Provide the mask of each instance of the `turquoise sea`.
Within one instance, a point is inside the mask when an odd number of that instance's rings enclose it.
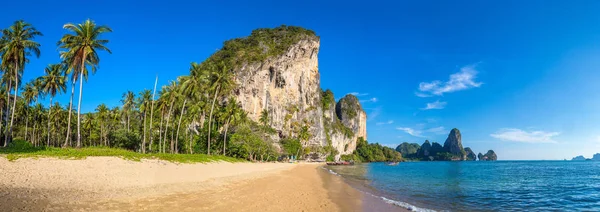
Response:
[[[373,163],[350,166],[324,166],[333,174],[340,175],[352,185],[366,194],[375,196],[378,200],[416,211],[600,211],[600,161],[473,161],[471,162],[405,162],[395,166],[389,166],[384,163]]]

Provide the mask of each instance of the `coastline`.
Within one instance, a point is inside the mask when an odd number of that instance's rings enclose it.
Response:
[[[382,211],[397,211],[401,208],[392,206],[358,191],[345,182],[341,177],[330,174],[322,168],[323,164],[256,163],[229,163],[225,162],[202,164],[178,164],[157,160],[130,161],[113,157],[91,157],[81,160],[70,160],[51,158],[24,158],[12,162],[0,156],[0,204],[3,211],[161,211],[304,211],[362,211],[366,209]]]

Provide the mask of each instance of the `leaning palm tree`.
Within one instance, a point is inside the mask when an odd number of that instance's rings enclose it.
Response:
[[[37,36],[41,36],[43,34],[38,31],[30,24],[22,20],[15,21],[13,25],[6,29],[2,30],[2,40],[0,48],[0,53],[2,56],[2,61],[1,68],[6,71],[6,74],[14,75],[15,84],[15,88],[9,132],[5,136],[5,147],[9,141],[10,142],[9,138],[12,139],[13,124],[16,102],[18,93],[19,75],[23,72],[25,64],[30,61],[26,58],[32,54],[39,58],[40,52],[40,44],[32,40]],[[10,87],[7,91],[10,92]]]
[[[59,48],[66,50],[60,54],[68,65],[68,68],[79,69],[79,77],[80,83],[79,88],[78,113],[77,122],[78,127],[77,138],[77,147],[81,147],[81,134],[80,130],[81,114],[82,84],[83,83],[85,67],[87,62],[92,67],[92,71],[95,71],[99,61],[98,50],[103,50],[112,53],[105,45],[110,41],[98,38],[101,34],[113,31],[107,26],[98,26],[92,21],[88,19],[84,22],[76,25],[71,23],[66,24],[62,27],[72,32],[73,34],[65,34],[58,43]]]
[[[45,70],[46,75],[41,77],[41,88],[44,93],[50,96],[50,106],[52,106],[53,97],[54,97],[59,93],[65,92],[66,88],[66,76],[64,75],[63,68],[60,64],[51,64],[46,67]],[[47,146],[49,146],[50,140],[50,123],[51,109],[49,109],[48,116],[48,129]]]

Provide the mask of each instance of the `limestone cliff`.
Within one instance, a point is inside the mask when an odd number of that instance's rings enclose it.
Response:
[[[341,100],[342,105],[352,105],[352,108],[341,108],[344,113],[340,116],[337,112],[337,104],[331,103],[326,106],[323,102],[323,94],[320,84],[320,77],[318,65],[318,56],[320,45],[320,39],[314,35],[303,35],[285,47],[277,46],[284,49],[281,54],[269,56],[259,61],[245,63],[234,69],[237,86],[233,91],[242,108],[247,112],[250,119],[258,121],[263,111],[267,111],[270,126],[279,132],[276,140],[287,137],[296,137],[302,128],[308,128],[309,137],[307,141],[303,141],[303,146],[314,146],[319,147],[332,146],[341,154],[350,154],[356,147],[356,138],[363,136],[366,140],[366,115],[357,100],[346,103],[349,96],[345,97]],[[274,37],[269,39],[280,40],[291,37],[291,32],[277,28],[278,32]],[[269,45],[253,44],[248,45],[258,45],[268,51]],[[344,116],[345,113],[356,113],[355,117]],[[253,32],[252,36],[263,35]]]
[[[460,160],[464,160],[466,155],[462,145],[461,137],[461,133],[458,129],[454,128],[455,129],[452,129],[448,136],[448,137],[445,142],[443,147],[445,152],[447,152],[453,155],[453,157],[459,157],[456,159]]]

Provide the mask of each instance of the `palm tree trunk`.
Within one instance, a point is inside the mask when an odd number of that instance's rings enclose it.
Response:
[[[77,148],[80,148],[81,146],[81,136],[80,125],[81,120],[80,116],[81,112],[82,89],[82,85],[84,78],[83,79],[83,74],[85,66],[86,56],[87,56],[85,50],[83,50],[83,55],[81,63],[80,76],[79,80],[80,80],[79,96],[77,116]]]
[[[153,133],[152,129],[153,123],[153,111],[155,95],[157,82],[158,80],[158,76],[156,76],[156,78],[153,91],[151,107],[151,113],[149,131],[150,129],[150,144],[149,149],[150,147],[150,152],[152,151],[153,139]]]
[[[223,154],[225,157],[226,153],[226,147],[227,133],[229,125],[230,120],[229,118],[224,127],[225,128],[224,133],[223,151]]]
[[[50,123],[51,111],[52,106],[51,108],[53,98],[51,95],[50,100],[50,105],[48,113],[48,129],[47,136],[48,134],[47,139],[47,148],[50,144],[50,125],[51,127]]]
[[[71,138],[70,140],[71,127],[70,129],[71,120],[72,112],[71,114],[72,108],[74,95],[75,87],[75,80],[73,80],[72,83],[72,92],[70,98],[69,108],[68,113],[69,113],[68,118],[67,130],[67,134],[64,145],[62,146],[67,146],[67,145],[69,141],[69,145],[70,143]]]
[[[162,129],[164,117],[164,109],[162,109],[161,112],[161,119],[159,129],[159,140],[158,142],[159,144],[158,148],[159,154],[162,149]]]
[[[7,92],[7,96],[6,101],[7,99],[6,108],[6,116],[5,123],[6,129],[4,130],[8,131],[8,117],[10,114],[9,108],[10,102],[10,93],[12,82],[12,80],[9,80],[8,88],[6,92]],[[7,136],[8,132],[5,133],[5,138],[4,147],[6,147],[8,143],[7,144],[7,139],[6,134]],[[3,117],[2,117],[0,118],[5,118]]]
[[[13,104],[11,118],[10,126],[10,130],[8,142],[12,141],[12,137],[13,127],[14,116],[16,105],[18,90],[18,77],[19,67],[17,62],[15,62],[16,69],[15,70],[15,91]],[[5,143],[6,145],[6,142]]]
[[[170,119],[172,114],[173,105],[174,103],[174,99],[173,99],[170,106],[169,111],[167,118],[167,120],[164,134],[163,141],[163,153],[166,153],[166,143],[167,135],[169,124]]]
[[[191,132],[187,133],[189,134],[189,144],[190,154],[193,154],[193,149],[192,140],[193,136]]]
[[[183,115],[184,115],[186,102],[187,102],[187,97],[185,100],[184,98],[184,103],[183,103],[181,112],[178,125],[177,130],[175,141],[175,153],[178,153],[178,142],[180,127]]]
[[[143,138],[142,149],[142,153],[145,154],[145,152],[146,146],[145,148],[146,142],[146,114],[147,114],[146,110],[144,110],[143,125]]]
[[[211,132],[212,116],[214,108],[214,103],[215,105],[216,100],[220,87],[220,85],[218,85],[216,90],[215,93],[213,100],[209,117],[209,121],[208,136],[208,142],[207,140],[208,148],[208,155],[210,155],[210,146]]]
[[[26,124],[25,133],[24,140],[27,141],[28,127],[29,114],[28,114],[25,116],[26,120]]]
[[[36,146],[37,146],[36,138],[35,134],[37,125],[37,122],[34,122],[34,126],[32,134],[32,140],[34,148]]]

